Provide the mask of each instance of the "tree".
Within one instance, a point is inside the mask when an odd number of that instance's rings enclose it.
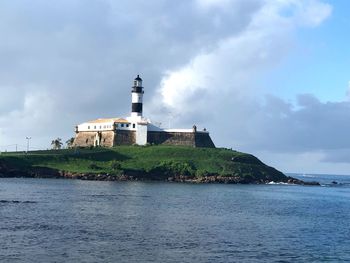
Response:
[[[66,141],[66,144],[68,148],[72,148],[73,146],[74,141],[74,137],[71,138]]]
[[[56,138],[54,141],[53,139],[51,143],[52,149],[56,150],[61,149],[61,148],[63,144],[61,141],[61,138]]]

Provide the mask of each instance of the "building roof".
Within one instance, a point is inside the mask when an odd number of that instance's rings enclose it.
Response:
[[[110,122],[119,123],[128,123],[130,122],[125,119],[121,118],[100,118],[98,119],[89,121],[86,123],[112,123]]]

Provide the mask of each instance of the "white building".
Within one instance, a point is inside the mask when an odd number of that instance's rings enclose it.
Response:
[[[126,144],[127,145],[133,144],[142,145],[146,145],[147,143],[156,144],[189,145],[197,147],[215,147],[207,131],[197,131],[195,126],[191,129],[163,129],[154,124],[142,115],[143,107],[143,97],[144,91],[142,85],[142,80],[137,74],[132,89],[132,107],[131,116],[124,118],[106,118],[89,121],[76,126],[76,136],[73,145],[78,147],[99,146],[104,146],[109,147]]]

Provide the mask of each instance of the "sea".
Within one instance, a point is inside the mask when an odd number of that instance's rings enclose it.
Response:
[[[308,186],[273,184],[263,185],[188,184],[184,183],[146,182],[110,182],[55,179],[39,179],[9,178],[0,179],[0,262],[192,262],[350,262],[350,176],[320,175],[293,175],[305,180],[321,182],[322,186]]]

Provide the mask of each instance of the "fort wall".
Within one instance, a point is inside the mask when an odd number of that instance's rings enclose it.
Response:
[[[200,147],[215,148],[215,146],[209,134],[210,133],[204,133],[196,132],[195,135],[195,147]]]
[[[76,133],[76,135],[75,139],[73,143],[73,146],[84,147],[97,146],[112,147],[114,146],[115,134],[113,131],[104,131],[96,132],[92,131],[90,132],[80,132]]]
[[[136,132],[134,131],[121,130],[117,130],[117,131],[115,134],[114,145],[132,145],[136,143]]]
[[[188,132],[167,132],[153,131],[149,131],[147,135],[147,142],[151,144],[177,145],[182,146],[202,147],[206,147],[215,148],[215,146],[210,137],[208,133]]]
[[[100,146],[107,147],[111,147],[119,145],[132,145],[136,143],[136,131],[118,130],[116,131],[102,131],[80,132],[77,133],[74,141],[73,146],[82,147]],[[175,132],[153,131],[147,131],[147,143],[159,145],[159,144],[168,145],[188,146],[195,147],[204,147],[215,148],[214,144],[210,137],[209,133],[195,132]]]

